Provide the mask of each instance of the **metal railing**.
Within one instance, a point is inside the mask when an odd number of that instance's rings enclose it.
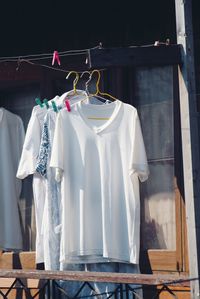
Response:
[[[107,272],[94,272],[72,271],[56,271],[34,270],[1,270],[0,271],[0,278],[12,278],[14,279],[10,286],[0,287],[0,298],[7,299],[13,298],[18,299],[24,298],[29,299],[37,298],[38,299],[81,299],[90,298],[107,299],[111,298],[120,299],[143,299],[143,293],[149,293],[148,297],[144,295],[144,298],[153,299],[159,298],[159,297],[162,292],[166,292],[169,294],[169,298],[178,298],[173,289],[173,287],[179,287],[179,289],[189,288],[191,280],[197,280],[198,278],[191,279],[183,275],[176,277],[172,275],[144,274],[111,273]],[[30,287],[25,281],[29,279],[39,280],[38,286],[34,287]],[[112,285],[112,288],[102,292],[100,287],[98,286],[102,284]],[[72,283],[77,283],[77,288],[73,295],[70,290]],[[12,290],[15,290],[15,295],[11,296]]]

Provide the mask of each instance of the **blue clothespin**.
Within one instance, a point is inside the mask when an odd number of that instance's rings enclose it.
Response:
[[[45,105],[41,102],[40,98],[36,98],[35,101],[42,109],[44,106]]]
[[[57,107],[54,101],[51,101],[53,109],[55,112],[59,112],[58,111]]]
[[[49,109],[49,106],[48,101],[49,100],[45,99],[43,101],[47,109]]]

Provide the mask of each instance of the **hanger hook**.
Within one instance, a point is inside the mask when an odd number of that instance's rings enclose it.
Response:
[[[99,92],[99,86],[101,75],[100,71],[96,69],[92,71],[90,75],[89,79],[86,83],[87,86],[88,84],[92,79],[93,74],[96,72],[98,75],[97,81],[96,84],[96,93],[93,95],[97,95]]]
[[[88,86],[88,85],[91,80],[90,76],[90,72],[89,71],[85,71],[81,74],[80,78],[81,78],[85,75],[83,74],[89,74],[89,79],[90,80],[86,81],[85,86],[85,90],[89,95]]]
[[[82,72],[82,73],[80,77],[80,78],[84,77],[82,76],[87,73],[87,75],[88,73],[90,77],[90,72],[89,71],[86,71]]]
[[[79,80],[79,76],[78,72],[74,71],[70,71],[66,77],[67,80],[73,72],[76,76],[73,82],[73,87],[75,93],[76,91],[76,86]]]

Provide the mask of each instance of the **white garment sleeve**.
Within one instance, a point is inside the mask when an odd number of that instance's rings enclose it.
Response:
[[[52,150],[51,154],[50,167],[52,167],[56,168],[55,177],[56,181],[61,181],[64,168],[64,159],[63,140],[62,120],[61,113],[58,113],[58,115],[56,121],[54,136],[53,141]]]
[[[15,173],[16,173],[22,151],[23,146],[24,142],[25,134],[23,122],[21,118],[18,118],[18,125],[16,129],[17,129],[17,133],[18,139],[17,137],[16,151],[15,160],[16,158],[15,165]],[[22,184],[20,179],[16,177],[16,189],[17,197],[19,198],[21,191]]]
[[[19,138],[18,139],[19,145],[18,143],[19,150],[17,160],[18,158],[18,162],[19,162],[21,153],[22,152],[25,136],[25,134],[23,122],[21,118],[19,118],[18,134]]]
[[[36,166],[39,149],[40,145],[41,131],[40,124],[35,111],[33,109],[31,117],[29,121],[25,137],[24,143],[20,160],[17,172],[17,178],[23,179],[29,175],[35,173]]]
[[[137,111],[136,110],[134,118],[133,131],[133,142],[132,147],[133,147],[132,151],[131,168],[131,174],[136,172],[141,182],[143,182],[148,179],[149,174],[149,170],[146,153],[143,137],[140,122]]]

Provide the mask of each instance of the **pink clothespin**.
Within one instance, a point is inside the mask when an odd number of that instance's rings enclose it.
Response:
[[[65,102],[66,107],[69,113],[71,110],[70,103],[69,99],[66,99]]]
[[[59,56],[58,51],[54,51],[53,55],[52,64],[53,65],[54,65],[55,61],[56,60],[59,66],[60,65],[61,65]]]

